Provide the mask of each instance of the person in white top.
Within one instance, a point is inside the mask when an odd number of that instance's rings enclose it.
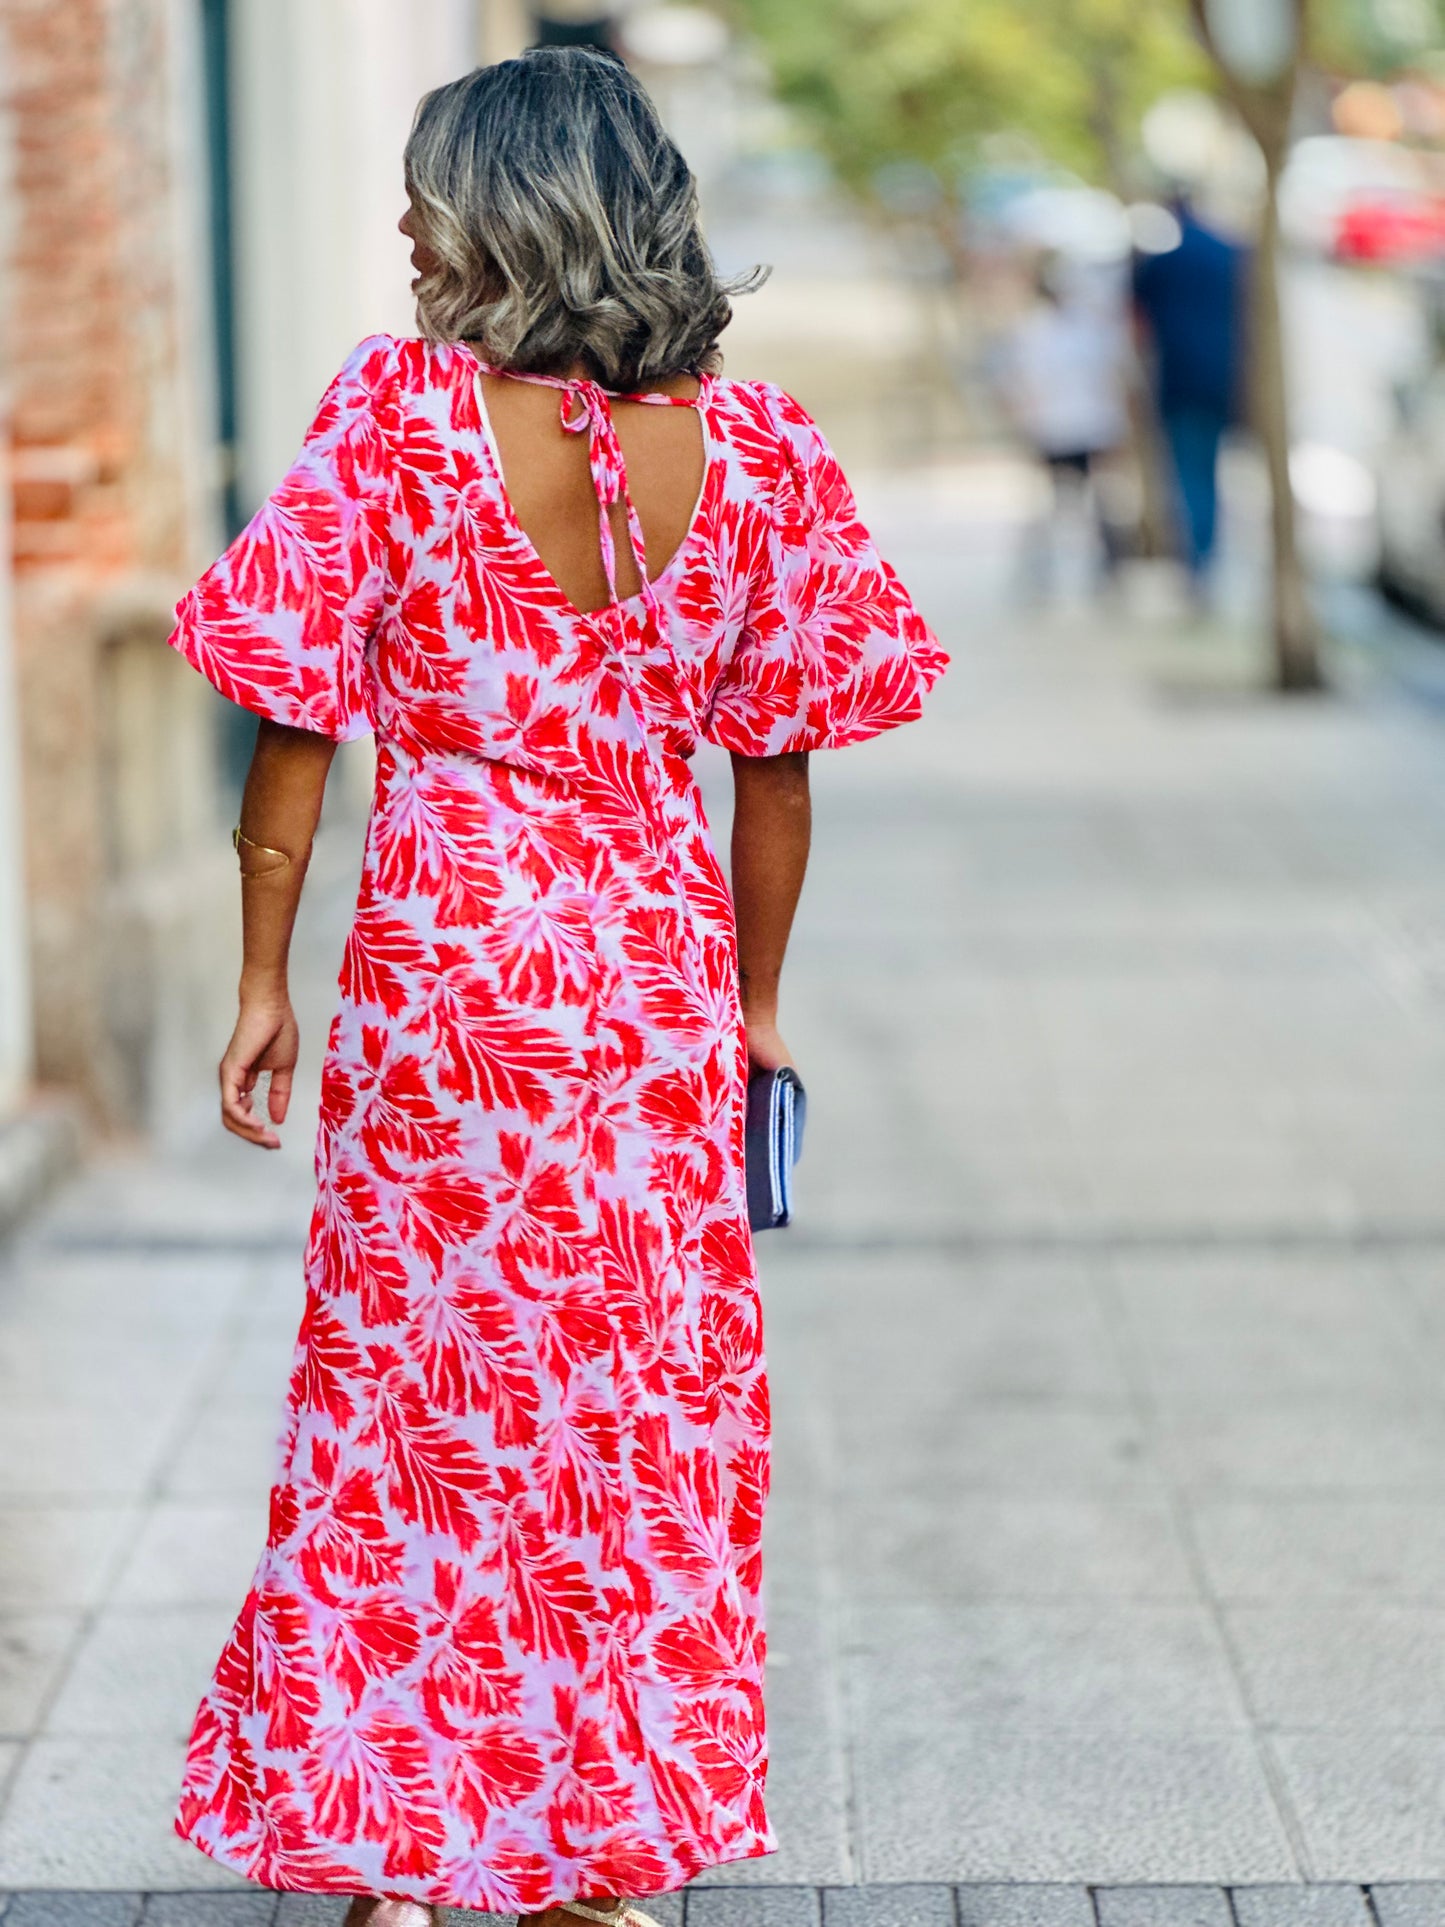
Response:
[[[1048,470],[1053,486],[1052,524],[1075,513],[1082,495],[1091,496],[1103,566],[1111,569],[1117,549],[1100,509],[1097,471],[1100,460],[1121,448],[1129,440],[1127,330],[1106,300],[1067,284],[1056,263],[1045,262],[1037,272],[1034,300],[1013,325],[1004,342],[999,366],[1001,401],[1014,428]],[[1047,525],[1040,533],[1052,552],[1055,529]]]

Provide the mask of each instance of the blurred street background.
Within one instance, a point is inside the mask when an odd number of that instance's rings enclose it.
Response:
[[[267,1923],[277,1913],[170,1835],[183,1735],[259,1551],[287,1360],[299,1315],[317,1072],[361,850],[369,746],[341,752],[295,945],[305,1094],[273,1159],[222,1136],[212,1071],[231,1024],[238,945],[232,825],[252,728],[164,648],[173,602],[278,479],[341,356],[371,330],[411,331],[399,153],[422,90],[539,39],[611,44],[648,83],[699,176],[713,248],[728,272],[771,266],[724,339],[729,374],[777,379],[816,413],[856,481],[863,512],[955,658],[922,724],[815,766],[817,840],[782,1012],[811,1095],[798,1224],[762,1251],[779,1442],[769,1571],[778,1856],[702,1880],[687,1902],[692,1927],[1438,1927],[1445,1914],[1445,35],[1433,0],[973,0],[734,0],[734,5],[526,6],[495,0],[0,0],[0,1420],[0,1890],[6,1926]],[[727,759],[698,758],[724,848]],[[292,1927],[333,1913],[285,1902]]]

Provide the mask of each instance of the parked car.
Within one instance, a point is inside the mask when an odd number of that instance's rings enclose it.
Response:
[[[1417,245],[1421,229],[1430,227],[1438,206],[1438,194],[1420,155],[1395,143],[1319,134],[1297,141],[1290,152],[1279,187],[1280,226],[1287,244],[1309,255],[1355,258],[1372,246],[1389,246],[1407,225]]]
[[[1349,203],[1337,220],[1334,253],[1341,261],[1380,264],[1419,265],[1445,258],[1445,196],[1381,195]]]
[[[1445,629],[1445,365],[1443,361],[1420,383],[1401,396],[1399,425],[1384,449],[1378,466],[1379,587],[1387,597]]]

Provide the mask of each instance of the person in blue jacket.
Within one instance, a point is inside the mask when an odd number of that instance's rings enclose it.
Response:
[[[1197,587],[1203,584],[1216,543],[1218,455],[1223,432],[1239,416],[1247,262],[1246,252],[1202,224],[1184,198],[1171,203],[1181,234],[1177,245],[1165,251],[1137,257],[1133,273],[1133,303],[1148,348],[1157,410],[1176,481],[1182,553]]]

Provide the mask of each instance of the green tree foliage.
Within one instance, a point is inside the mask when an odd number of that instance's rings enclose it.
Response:
[[[1445,46],[1445,0],[1313,0],[1307,57],[1332,73],[1387,79],[1423,61],[1439,73],[1440,50]]]
[[[880,166],[904,160],[922,164],[946,177],[968,163],[981,136],[1009,130],[1024,134],[1050,159],[1102,183],[1120,184],[1141,112],[1166,87],[1201,83],[1208,69],[1191,34],[1184,0],[736,0],[738,12],[760,41],[781,97],[798,111],[844,181],[865,190]]]

